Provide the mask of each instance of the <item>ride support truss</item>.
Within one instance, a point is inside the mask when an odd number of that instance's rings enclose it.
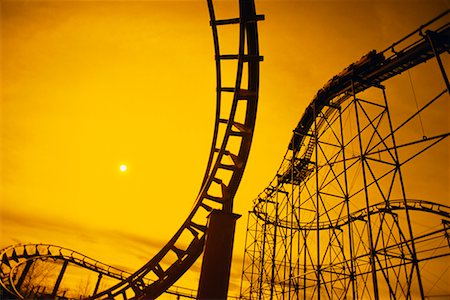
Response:
[[[240,299],[425,299],[436,285],[423,278],[424,267],[440,261],[447,264],[450,253],[449,234],[450,209],[447,199],[412,200],[410,195],[421,194],[411,184],[414,173],[420,173],[419,160],[433,150],[448,153],[445,144],[450,133],[448,125],[448,107],[450,90],[447,74],[450,44],[449,10],[381,52],[372,51],[334,77],[320,90],[308,106],[294,131],[286,153],[274,179],[254,201],[253,208],[249,214]],[[416,110],[405,107],[406,103],[396,92],[391,97],[387,88],[400,84],[395,80],[415,69],[424,72],[434,80],[438,89],[432,89]],[[436,119],[445,110],[447,119]],[[429,196],[433,191],[423,191],[422,196]],[[419,220],[428,225],[414,225]],[[418,124],[422,125],[422,133],[418,133]]]

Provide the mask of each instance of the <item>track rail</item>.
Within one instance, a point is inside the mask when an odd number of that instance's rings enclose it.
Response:
[[[410,248],[413,241],[418,245],[424,244],[426,249],[421,249],[421,261],[427,261],[427,260],[450,256],[450,252],[447,245],[444,245],[438,248],[431,247],[428,243],[431,241],[441,241],[446,239],[448,240],[449,231],[448,227],[443,226],[442,228],[414,238],[413,240],[408,240],[398,244],[389,246],[383,248],[377,249],[377,253],[384,254],[391,252],[391,255],[395,255],[394,252],[399,248]],[[351,275],[342,272],[343,267],[350,262],[350,260],[324,266],[323,272],[331,274],[340,274],[338,281],[344,281],[349,279]],[[356,260],[366,260],[366,264],[368,264],[370,253],[355,257]],[[393,267],[409,265],[414,262],[411,260],[407,260]],[[368,270],[354,275],[357,277],[363,277],[370,273]],[[386,270],[393,266],[381,268],[379,270]],[[315,285],[317,282],[310,282],[311,286]],[[295,278],[299,278],[306,274],[301,274]],[[333,282],[329,280],[324,283],[330,283]],[[440,250],[440,252],[436,254],[436,250]],[[283,282],[277,282],[277,284],[283,284]]]
[[[24,267],[29,263],[34,263],[37,261],[45,261],[49,260],[63,264],[66,262],[94,272],[104,278],[105,277],[113,278],[122,281],[133,274],[112,266],[107,265],[73,250],[55,245],[47,244],[18,244],[20,245],[10,246],[5,248],[0,251],[1,263],[0,262],[1,273],[0,282],[3,288],[10,294],[20,294],[19,287],[13,283],[17,280],[16,276],[21,275],[19,268]],[[172,286],[171,288],[165,291],[165,293],[195,299],[196,291],[176,286]],[[151,281],[147,280],[144,282],[148,285],[151,284]]]
[[[233,207],[233,199],[243,175],[250,149],[255,125],[259,86],[259,67],[262,57],[259,53],[257,22],[264,19],[264,16],[256,14],[254,0],[239,0],[239,15],[229,19],[217,19],[213,1],[207,0],[214,45],[217,84],[216,115],[211,149],[202,185],[192,210],[180,228],[164,247],[151,259],[133,274],[126,274],[117,269],[111,276],[118,276],[121,282],[107,289],[92,295],[91,299],[113,299],[117,297],[125,299],[153,299],[159,296],[177,281],[199,257],[203,250],[207,225],[207,215],[214,209],[231,212]],[[219,33],[222,27],[232,28],[238,32],[239,39],[234,53],[221,53]],[[56,259],[68,260],[81,266],[102,273],[108,274],[108,266],[92,261],[71,260],[70,257],[60,256]],[[225,62],[231,62],[237,65],[233,83],[224,83]],[[8,273],[8,264],[15,260],[12,254],[6,255],[2,267],[2,276]],[[24,298],[19,291],[12,289],[19,298]],[[2,285],[11,292],[11,287],[4,284],[2,279]],[[36,258],[42,255],[35,252]]]
[[[405,206],[410,210],[419,211],[439,215],[449,220],[450,220],[450,207],[442,204],[423,200],[411,199],[405,201],[402,199],[397,200],[391,200],[388,202],[381,202],[370,206],[368,210],[365,208],[358,210],[350,214],[350,216],[343,216],[337,219],[328,221],[321,221],[317,223],[313,220],[308,222],[299,222],[291,223],[284,220],[280,220],[270,216],[264,212],[260,212],[255,209],[253,211],[258,218],[264,221],[268,224],[275,224],[280,227],[287,228],[291,228],[295,230],[319,230],[338,229],[350,222],[358,221],[365,221],[369,215],[379,214],[381,212],[393,213],[398,210],[405,210]]]
[[[116,267],[110,266],[70,249],[49,244],[25,244],[7,247],[0,252],[1,260],[0,269],[1,267],[0,282],[4,289],[11,294],[20,295],[20,287],[25,277],[16,281],[18,272],[21,265],[33,263],[38,260],[45,261],[68,263],[79,266],[83,268],[94,272],[103,276],[120,280],[124,280],[129,277],[132,273],[124,271]]]
[[[329,80],[322,89],[320,89],[305,111],[298,124],[295,130],[289,145],[290,150],[298,150],[303,140],[305,135],[314,123],[315,115],[320,113],[326,107],[332,105],[338,105],[350,97],[354,93],[358,93],[372,87],[380,84],[386,80],[402,73],[444,52],[448,52],[450,48],[450,26],[448,23],[441,27],[433,31],[422,32],[423,28],[437,19],[441,18],[449,14],[450,10],[447,11],[386,49],[378,53],[373,50],[356,62],[350,65],[340,73]],[[436,53],[433,50],[429,41],[431,37],[434,41]],[[403,42],[409,42],[399,50],[394,49],[395,46],[401,46]],[[418,33],[420,37],[411,43],[408,38],[414,38]]]

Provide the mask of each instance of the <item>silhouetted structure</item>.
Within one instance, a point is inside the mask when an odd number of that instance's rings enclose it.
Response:
[[[450,256],[449,232],[450,207],[429,201],[410,199],[406,177],[419,156],[449,136],[448,117],[446,126],[435,126],[435,116],[447,106],[450,87],[441,55],[447,55],[450,48],[450,30],[448,11],[381,52],[372,51],[331,79],[314,97],[295,129],[286,154],[273,181],[255,200],[253,209],[249,214],[241,293],[241,299],[424,299],[426,295],[422,276],[424,261]],[[384,83],[389,84],[388,80],[412,68],[417,68],[430,59],[435,59],[433,73],[443,88],[433,93],[424,105],[405,116],[405,104],[397,98],[389,99]],[[412,220],[420,218],[420,213],[427,213],[426,221],[432,223],[428,231],[423,232],[412,224]],[[410,125],[419,123],[428,133],[418,134]]]
[[[439,104],[450,92],[449,82],[440,56],[450,50],[449,11],[381,52],[372,51],[329,81],[317,94],[306,110],[294,132],[286,154],[274,180],[257,198],[250,213],[241,294],[243,299],[314,298],[362,299],[367,297],[377,299],[388,295],[393,299],[425,295],[421,272],[422,261],[446,257],[450,254],[449,247],[450,207],[429,201],[407,198],[406,170],[413,160],[450,135],[448,128],[429,128],[423,138],[413,139],[408,126],[422,115],[440,108]],[[259,86],[259,65],[263,58],[259,55],[257,23],[265,18],[256,14],[253,0],[240,0],[239,17],[227,19],[216,19],[212,0],[207,0],[215,48],[217,83],[217,104],[215,128],[207,169],[194,208],[182,226],[162,250],[133,274],[101,263],[72,250],[52,245],[32,244],[7,247],[0,252],[0,280],[4,295],[30,299],[50,298],[55,299],[153,299],[165,292],[186,298],[211,297],[225,298],[234,230],[233,199],[245,169],[254,130]],[[432,95],[427,103],[400,122],[395,121],[383,83],[412,68],[417,68],[430,59],[436,59],[439,76],[446,87]],[[172,286],[174,282],[188,270],[204,250],[205,242],[207,247],[203,268],[205,273],[200,284],[200,296],[195,291]],[[219,27],[233,28],[240,36],[236,53],[221,53],[219,43]],[[418,234],[411,221],[417,213],[425,212],[439,220],[433,231]],[[70,288],[63,282],[70,268],[93,275],[95,280],[75,289]],[[237,74],[224,74],[221,67],[225,60],[237,64]],[[224,276],[220,278],[211,278],[211,266],[220,263]],[[208,228],[207,217],[212,213],[220,213],[214,228]],[[226,223],[227,235],[222,240],[216,227]],[[219,242],[224,243],[223,260],[216,250]],[[226,221],[219,219],[225,215],[229,217]]]

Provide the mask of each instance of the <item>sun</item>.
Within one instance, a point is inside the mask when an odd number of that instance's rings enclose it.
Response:
[[[120,171],[122,172],[126,172],[127,170],[127,165],[123,164],[121,164],[119,168]]]

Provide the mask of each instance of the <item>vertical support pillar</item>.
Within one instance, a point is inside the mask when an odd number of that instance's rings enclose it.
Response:
[[[267,231],[268,222],[267,221],[269,215],[268,214],[268,200],[266,197],[264,205],[265,213],[265,218],[262,225],[262,235],[263,237],[261,251],[261,259],[259,272],[258,276],[258,283],[259,287],[258,296],[258,300],[261,300],[263,295],[263,286],[264,278],[263,269],[266,262],[265,261],[265,254],[267,243],[268,245],[267,236],[268,236]]]
[[[439,54],[436,48],[434,38],[436,34],[434,33],[436,32],[428,31],[427,30],[426,37],[431,47],[437,61],[447,89],[447,93],[450,94],[450,83],[446,73],[445,68],[443,64]]]
[[[63,265],[60,272],[55,284],[55,285],[52,292],[52,296],[55,297],[59,288],[60,285],[63,278],[63,276],[68,265],[68,261],[64,261]]]
[[[270,299],[273,299],[275,285],[276,267],[277,267],[276,263],[276,259],[277,251],[276,253],[277,241],[277,226],[279,221],[278,219],[279,215],[278,208],[279,204],[278,199],[278,188],[279,184],[277,184],[276,198],[275,209],[275,222],[273,226],[274,233],[273,242],[272,262],[271,265],[272,270],[271,270],[270,291]],[[261,278],[263,278],[263,274],[261,274]],[[262,289],[261,290],[261,294],[263,294]],[[262,266],[262,271],[264,267],[265,266]]]
[[[414,240],[414,234],[412,228],[412,224],[407,203],[407,199],[405,187],[401,170],[401,165],[396,142],[394,134],[392,134],[391,137],[394,150],[396,166],[400,181],[403,200],[406,217],[407,224],[409,232],[411,244],[411,253],[412,257],[413,269],[411,272],[411,278],[412,274],[415,268],[421,299],[425,299],[425,294],[422,281],[421,274],[419,266],[419,260],[418,260],[416,248]],[[391,116],[389,111],[387,98],[385,89],[382,89],[389,125],[390,131],[393,132],[393,128]],[[408,283],[408,292],[406,297],[408,298],[412,297],[411,289],[412,281],[412,277]]]
[[[352,99],[355,109],[355,114],[357,126],[357,130],[359,149],[361,166],[364,188],[364,195],[366,207],[366,210],[369,211],[370,203],[370,198],[367,181],[366,166],[366,156],[363,148],[362,131],[359,115],[359,111],[358,104],[359,100],[357,99],[354,85],[354,81],[352,80]],[[369,258],[371,270],[374,298],[376,300],[380,300],[379,293],[376,263],[376,254],[372,229],[372,221],[369,213],[367,216],[367,224],[368,228],[367,232],[369,243]]]
[[[321,276],[322,278],[321,269],[321,263],[322,259],[321,255],[320,240],[321,237],[320,232],[320,218],[321,214],[320,207],[320,199],[321,201],[319,182],[319,167],[318,163],[319,159],[319,147],[317,123],[317,119],[318,117],[316,109],[316,104],[312,103],[311,105],[313,113],[314,121],[314,130],[313,134],[314,142],[315,158],[314,167],[316,171],[315,174],[315,185],[316,191],[315,189],[316,211],[316,229],[317,227],[316,233],[317,245],[316,243],[317,251],[317,255],[316,257],[317,261],[317,265],[315,266],[316,270],[317,286],[317,299],[320,300],[321,298]]]
[[[245,245],[244,252],[242,268],[241,279],[239,292],[240,298],[242,297],[244,288],[244,281],[246,277],[246,261],[248,253],[247,243],[247,239],[249,234],[250,227],[249,229],[250,224],[251,212],[249,211],[247,216],[247,220],[246,233],[244,244]],[[253,258],[252,261],[252,265],[251,270],[252,268],[251,276],[251,280],[253,280],[253,268],[254,264],[253,263]],[[251,290],[251,282],[253,281],[250,281],[250,292]]]
[[[352,299],[357,299],[357,283],[355,279],[355,275],[356,271],[355,266],[355,261],[353,235],[353,230],[352,225],[350,204],[349,187],[347,172],[347,163],[346,150],[345,146],[347,142],[344,138],[344,129],[342,117],[342,111],[340,106],[338,107],[339,113],[339,122],[341,137],[340,144],[342,155],[344,173],[345,197],[345,204],[347,213],[348,227],[349,250],[350,260],[350,272],[349,276],[351,285],[352,293]]]
[[[204,253],[201,270],[197,299],[227,299],[231,263],[235,226],[236,220],[241,216],[239,215],[219,210],[213,210],[209,216]]]
[[[21,287],[26,277],[26,276],[30,269],[34,261],[32,260],[28,260],[26,263],[24,268],[18,281],[16,285],[16,289],[19,290],[20,290]]]
[[[288,202],[291,201],[290,206],[291,210],[290,215],[290,220],[291,224],[294,224],[295,204],[294,206],[295,201],[294,194],[295,188],[294,175],[294,171],[296,159],[296,152],[293,146],[292,156],[291,175],[291,192],[288,196]],[[290,238],[289,245],[289,270],[288,299],[292,298],[291,292],[293,287],[293,267],[292,263],[293,257],[293,253],[294,237],[296,232],[293,230],[293,226],[290,226],[289,231]]]
[[[99,286],[100,286],[100,284],[102,277],[102,273],[99,273],[99,274],[95,287],[93,292],[93,296],[97,294]]]

